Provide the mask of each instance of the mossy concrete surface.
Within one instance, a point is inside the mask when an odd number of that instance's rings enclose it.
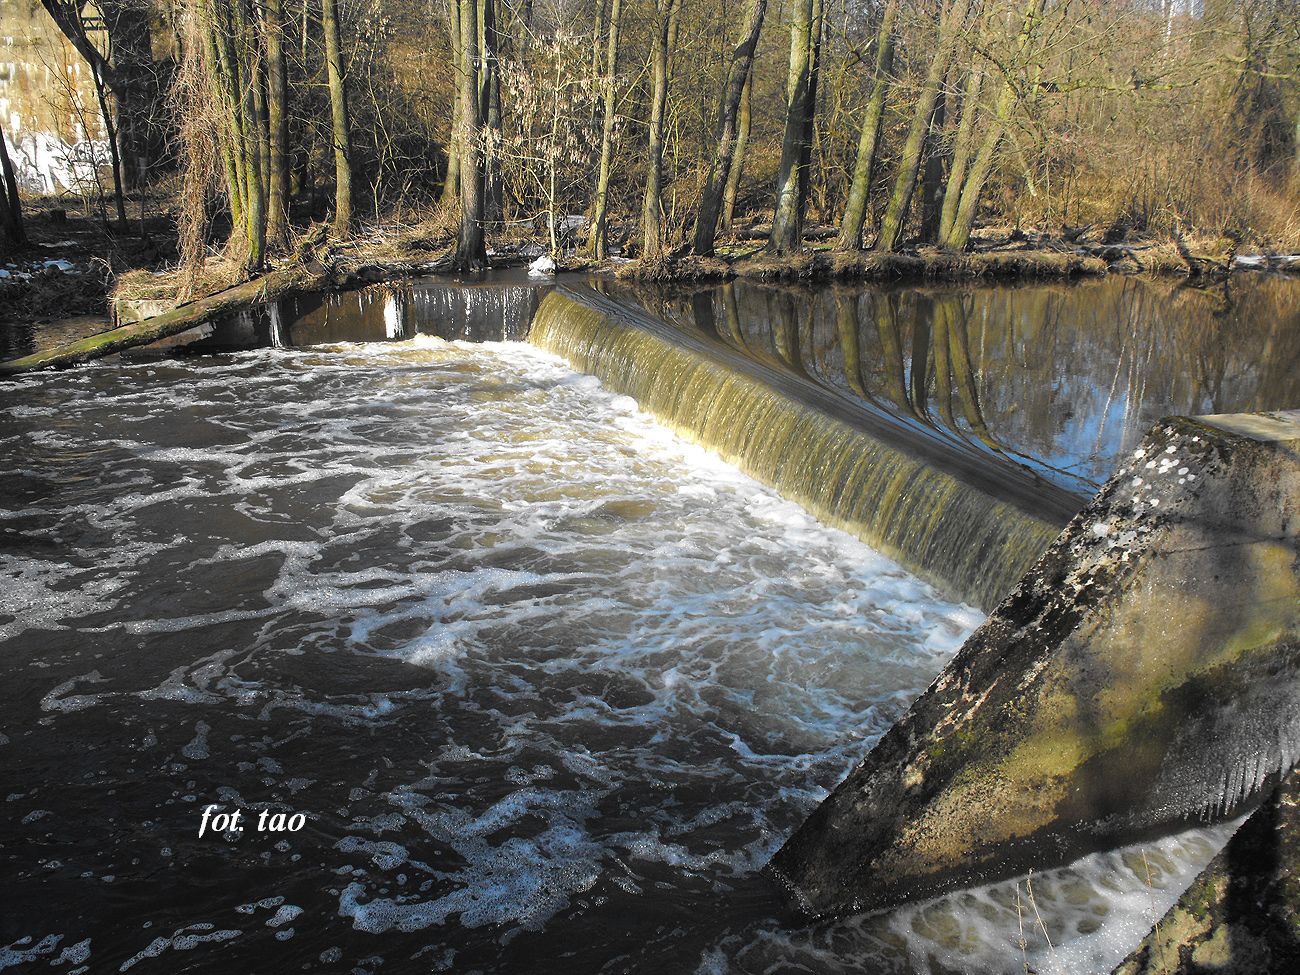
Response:
[[[1065,864],[1081,856],[1244,811],[1295,762],[1300,744],[1300,412],[1254,417],[1175,418],[1161,422],[972,636],[932,686],[775,856],[768,869],[802,910],[813,915],[845,914],[891,906],[953,889]]]
[[[1249,975],[1300,972],[1300,770],[1293,770],[1243,825],[1131,955],[1115,970],[1115,975]]]

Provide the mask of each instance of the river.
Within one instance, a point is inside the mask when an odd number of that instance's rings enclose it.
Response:
[[[1,761],[0,856],[7,880],[0,967],[88,971],[407,971],[556,972],[979,971],[1106,972],[1125,955],[1230,834],[1224,824],[886,914],[809,926],[788,916],[757,869],[934,677],[983,616],[653,420],[632,401],[524,341],[464,341],[460,336],[519,339],[536,295],[519,283],[508,300],[397,292],[366,317],[344,298],[226,327],[251,343],[207,335],[185,355],[120,359],[7,382],[0,417],[0,651]],[[1167,413],[1296,405],[1295,283],[1253,277],[1226,315],[1216,294],[1181,295],[1123,281],[1039,289],[823,291],[793,306],[785,339],[754,307],[792,293],[741,287],[639,299],[678,325],[786,363],[810,381],[946,430],[992,464],[1033,471],[1059,493],[1082,497],[1151,418]],[[931,350],[935,308],[963,323],[979,414],[942,407]],[[848,374],[834,310],[855,305],[858,369]],[[205,807],[243,811],[243,831],[198,836]],[[306,817],[298,831],[258,831],[261,809]],[[891,354],[879,302],[893,307],[901,358]],[[1174,314],[1173,300],[1207,311],[1191,324]],[[717,325],[735,300],[740,331]]]

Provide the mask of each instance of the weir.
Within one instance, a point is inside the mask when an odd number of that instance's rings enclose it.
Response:
[[[950,594],[987,610],[996,604],[1043,551],[1078,507],[1076,496],[1012,465],[994,468],[988,460],[930,426],[904,420],[694,334],[677,329],[639,309],[586,288],[559,286],[542,300],[528,336],[531,342],[566,359],[574,368],[596,376],[690,440],[701,444],[814,513],[821,521],[851,533]]]

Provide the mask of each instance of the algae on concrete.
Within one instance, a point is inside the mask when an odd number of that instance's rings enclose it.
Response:
[[[942,675],[772,860],[768,869],[802,910],[819,916],[880,908],[1071,861],[1078,857],[1244,811],[1300,754],[1300,414],[1275,414],[1266,435],[1237,418],[1162,421],[968,641]]]
[[[1116,970],[1114,975],[1253,975],[1300,971],[1300,769],[1292,770],[1267,800],[1257,809],[1140,944]]]

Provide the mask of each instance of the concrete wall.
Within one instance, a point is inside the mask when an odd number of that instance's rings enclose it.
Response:
[[[1064,865],[1077,857],[1246,810],[1300,754],[1300,412],[1270,415],[1171,419],[1161,423],[974,634],[934,684],[773,859],[768,869],[802,910],[820,916],[870,910],[1024,872]]]
[[[1256,975],[1267,972],[1300,972],[1300,770],[1293,770],[1246,822],[1128,958],[1116,970],[1114,975]]]

